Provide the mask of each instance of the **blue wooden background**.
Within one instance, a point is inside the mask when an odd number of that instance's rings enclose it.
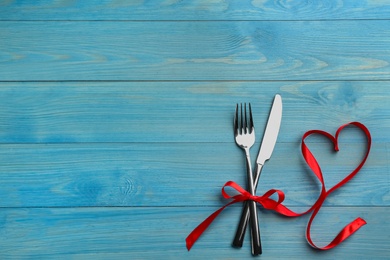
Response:
[[[384,259],[389,257],[390,171],[390,102],[390,2],[371,0],[287,1],[277,0],[199,0],[189,1],[167,0],[143,1],[97,0],[93,1],[45,0],[38,1],[2,0],[0,7],[0,259],[251,259],[248,235],[241,250],[230,247],[241,210],[239,204],[228,208],[204,234],[189,253],[185,247],[185,237],[208,215],[225,203],[220,195],[220,188],[229,179],[245,185],[245,171],[242,152],[233,142],[232,119],[236,102],[252,102],[257,137],[260,141],[274,94],[281,93],[284,103],[283,119],[278,141],[272,159],[264,166],[258,194],[275,187],[286,192],[286,205],[298,211],[306,210],[317,198],[320,188],[305,164],[300,153],[300,139],[305,130],[322,129],[333,133],[341,124],[358,120],[370,128],[373,138],[372,151],[365,167],[352,181],[329,197],[312,225],[312,238],[320,246],[326,245],[341,228],[359,215],[369,223],[337,248],[323,252],[310,249],[304,236],[308,216],[291,220],[260,209],[260,219],[263,248],[262,259],[346,259]],[[334,154],[327,140],[312,137],[308,142],[323,168],[328,188],[342,179],[363,156],[365,141],[361,133],[351,128],[341,133],[340,153]],[[252,151],[254,158],[259,146],[258,141]]]

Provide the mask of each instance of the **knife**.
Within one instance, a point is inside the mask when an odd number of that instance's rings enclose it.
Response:
[[[278,93],[277,95],[275,95],[273,103],[267,124],[258,155],[256,162],[256,169],[254,179],[254,188],[256,192],[256,190],[260,175],[264,164],[271,156],[275,146],[280,127],[282,116],[282,101],[281,97]],[[233,243],[233,246],[238,247],[242,247],[243,242],[246,228],[249,218],[249,206],[247,202],[244,205],[240,220]]]

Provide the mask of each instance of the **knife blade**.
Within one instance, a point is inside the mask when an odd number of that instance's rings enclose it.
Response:
[[[274,98],[273,104],[271,110],[263,137],[262,141],[256,161],[256,169],[254,179],[254,190],[256,191],[262,168],[265,162],[270,159],[274,149],[279,131],[282,117],[282,98],[278,93]],[[246,228],[249,218],[249,208],[247,203],[245,203],[243,209],[240,220],[233,243],[233,246],[238,247],[242,247],[243,242]]]
[[[274,99],[271,111],[268,120],[264,135],[262,141],[261,145],[256,162],[257,166],[254,181],[254,186],[257,187],[258,182],[262,168],[262,167],[267,160],[269,160],[273,152],[277,139],[280,127],[282,116],[282,102],[281,95],[277,94]]]

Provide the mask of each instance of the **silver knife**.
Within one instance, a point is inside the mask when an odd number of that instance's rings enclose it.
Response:
[[[270,159],[276,143],[280,127],[282,116],[282,101],[281,96],[278,94],[275,96],[271,111],[268,120],[267,124],[258,155],[256,162],[256,171],[254,181],[254,186],[256,189],[262,168],[265,162]]]
[[[263,165],[271,156],[275,146],[280,127],[282,116],[282,101],[281,97],[278,93],[277,95],[275,95],[273,103],[267,124],[258,155],[256,162],[256,169],[254,179],[254,187],[256,192],[257,186]],[[249,208],[246,202],[242,212],[241,217],[236,233],[235,237],[233,241],[233,246],[238,247],[242,247],[243,242],[246,228],[249,218]]]

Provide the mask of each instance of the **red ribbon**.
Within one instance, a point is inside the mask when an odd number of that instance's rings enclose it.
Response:
[[[365,220],[359,217],[344,227],[341,231],[327,246],[321,247],[317,247],[312,240],[310,234],[311,225],[327,196],[345,184],[353,178],[363,166],[368,156],[371,146],[371,136],[369,130],[362,124],[358,122],[352,122],[343,125],[337,130],[335,136],[320,130],[310,130],[303,135],[301,148],[303,157],[322,185],[320,195],[315,203],[306,211],[301,213],[297,213],[291,210],[282,204],[285,197],[283,191],[272,189],[261,196],[252,195],[233,181],[228,181],[222,188],[222,196],[226,199],[233,199],[233,200],[213,213],[192,231],[186,239],[186,246],[189,251],[195,242],[221,212],[227,207],[238,202],[242,202],[248,200],[253,200],[260,204],[266,209],[275,211],[282,215],[289,217],[298,217],[313,211],[308,223],[306,231],[306,238],[309,244],[314,248],[322,250],[328,250],[338,245],[354,233],[361,227],[366,224]],[[367,139],[367,148],[365,156],[358,166],[342,180],[330,189],[326,191],[323,175],[320,167],[317,161],[305,143],[305,139],[312,134],[317,134],[325,136],[333,142],[335,152],[339,150],[338,145],[338,138],[339,134],[345,127],[351,125],[355,126],[363,131]],[[225,191],[225,187],[231,187],[240,193],[232,197]],[[269,197],[276,193],[279,196],[277,202]]]

